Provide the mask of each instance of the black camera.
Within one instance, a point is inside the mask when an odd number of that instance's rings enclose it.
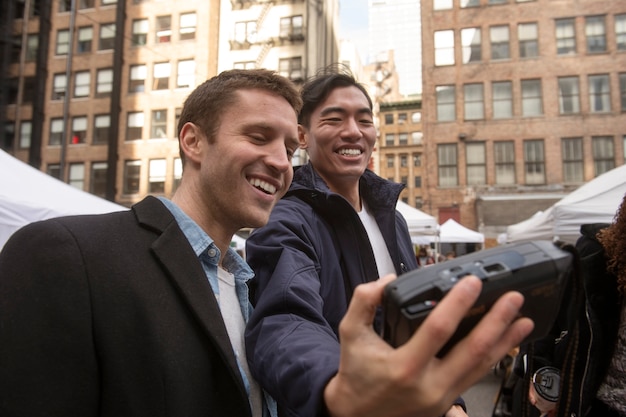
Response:
[[[574,254],[549,241],[530,241],[518,243],[514,243],[479,251],[437,264],[415,270],[400,276],[385,287],[383,299],[383,316],[382,337],[395,348],[408,340],[434,307],[461,278],[467,275],[474,275],[482,280],[483,286],[479,298],[458,327],[455,333],[438,354],[439,358],[445,355],[452,346],[468,334],[501,295],[514,289],[524,295],[525,301],[520,315],[533,319],[535,325],[534,329],[524,342],[535,340],[547,335],[556,317],[560,304],[565,281],[573,269]]]

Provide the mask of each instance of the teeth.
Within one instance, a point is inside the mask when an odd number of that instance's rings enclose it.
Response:
[[[350,155],[354,156],[359,155],[363,152],[362,151],[357,149],[340,149],[338,153],[342,155]]]
[[[251,181],[249,182],[254,186],[260,189],[269,194],[275,194],[276,190],[276,187],[268,183],[257,178],[249,180]]]

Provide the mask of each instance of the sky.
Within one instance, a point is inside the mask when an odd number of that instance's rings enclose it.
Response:
[[[369,1],[365,0],[339,0],[340,28],[340,35],[341,39],[349,39],[354,42],[361,56],[361,62],[367,63],[368,25],[368,5]]]

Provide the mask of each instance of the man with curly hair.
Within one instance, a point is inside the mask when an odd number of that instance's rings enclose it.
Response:
[[[521,404],[523,416],[537,415],[537,410],[543,415],[551,416],[608,417],[626,417],[626,194],[611,224],[588,224],[581,227],[582,236],[575,245],[580,257],[579,275],[573,277],[564,299],[572,302],[563,305],[562,314],[550,336],[528,347],[529,370],[526,374],[525,387],[528,391],[528,402]],[[553,366],[560,370],[560,384],[559,397],[556,402],[548,402],[538,394],[532,381],[537,370],[544,366]],[[536,407],[527,407],[528,403]]]

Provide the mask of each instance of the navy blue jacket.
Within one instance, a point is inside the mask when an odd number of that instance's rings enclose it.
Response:
[[[289,416],[313,416],[324,415],[323,390],[328,381],[338,370],[340,352],[338,338],[338,326],[345,313],[354,288],[359,284],[377,279],[378,275],[373,253],[367,234],[355,210],[342,196],[331,192],[325,183],[310,164],[297,169],[292,185],[286,196],[276,206],[267,225],[254,231],[247,240],[246,257],[257,276],[251,282],[251,298],[255,308],[246,331],[246,344],[251,371],[260,384],[277,400],[282,411]],[[388,181],[367,170],[360,180],[360,194],[375,217],[388,248],[398,275],[418,267],[405,219],[395,209],[398,196],[404,185]]]

